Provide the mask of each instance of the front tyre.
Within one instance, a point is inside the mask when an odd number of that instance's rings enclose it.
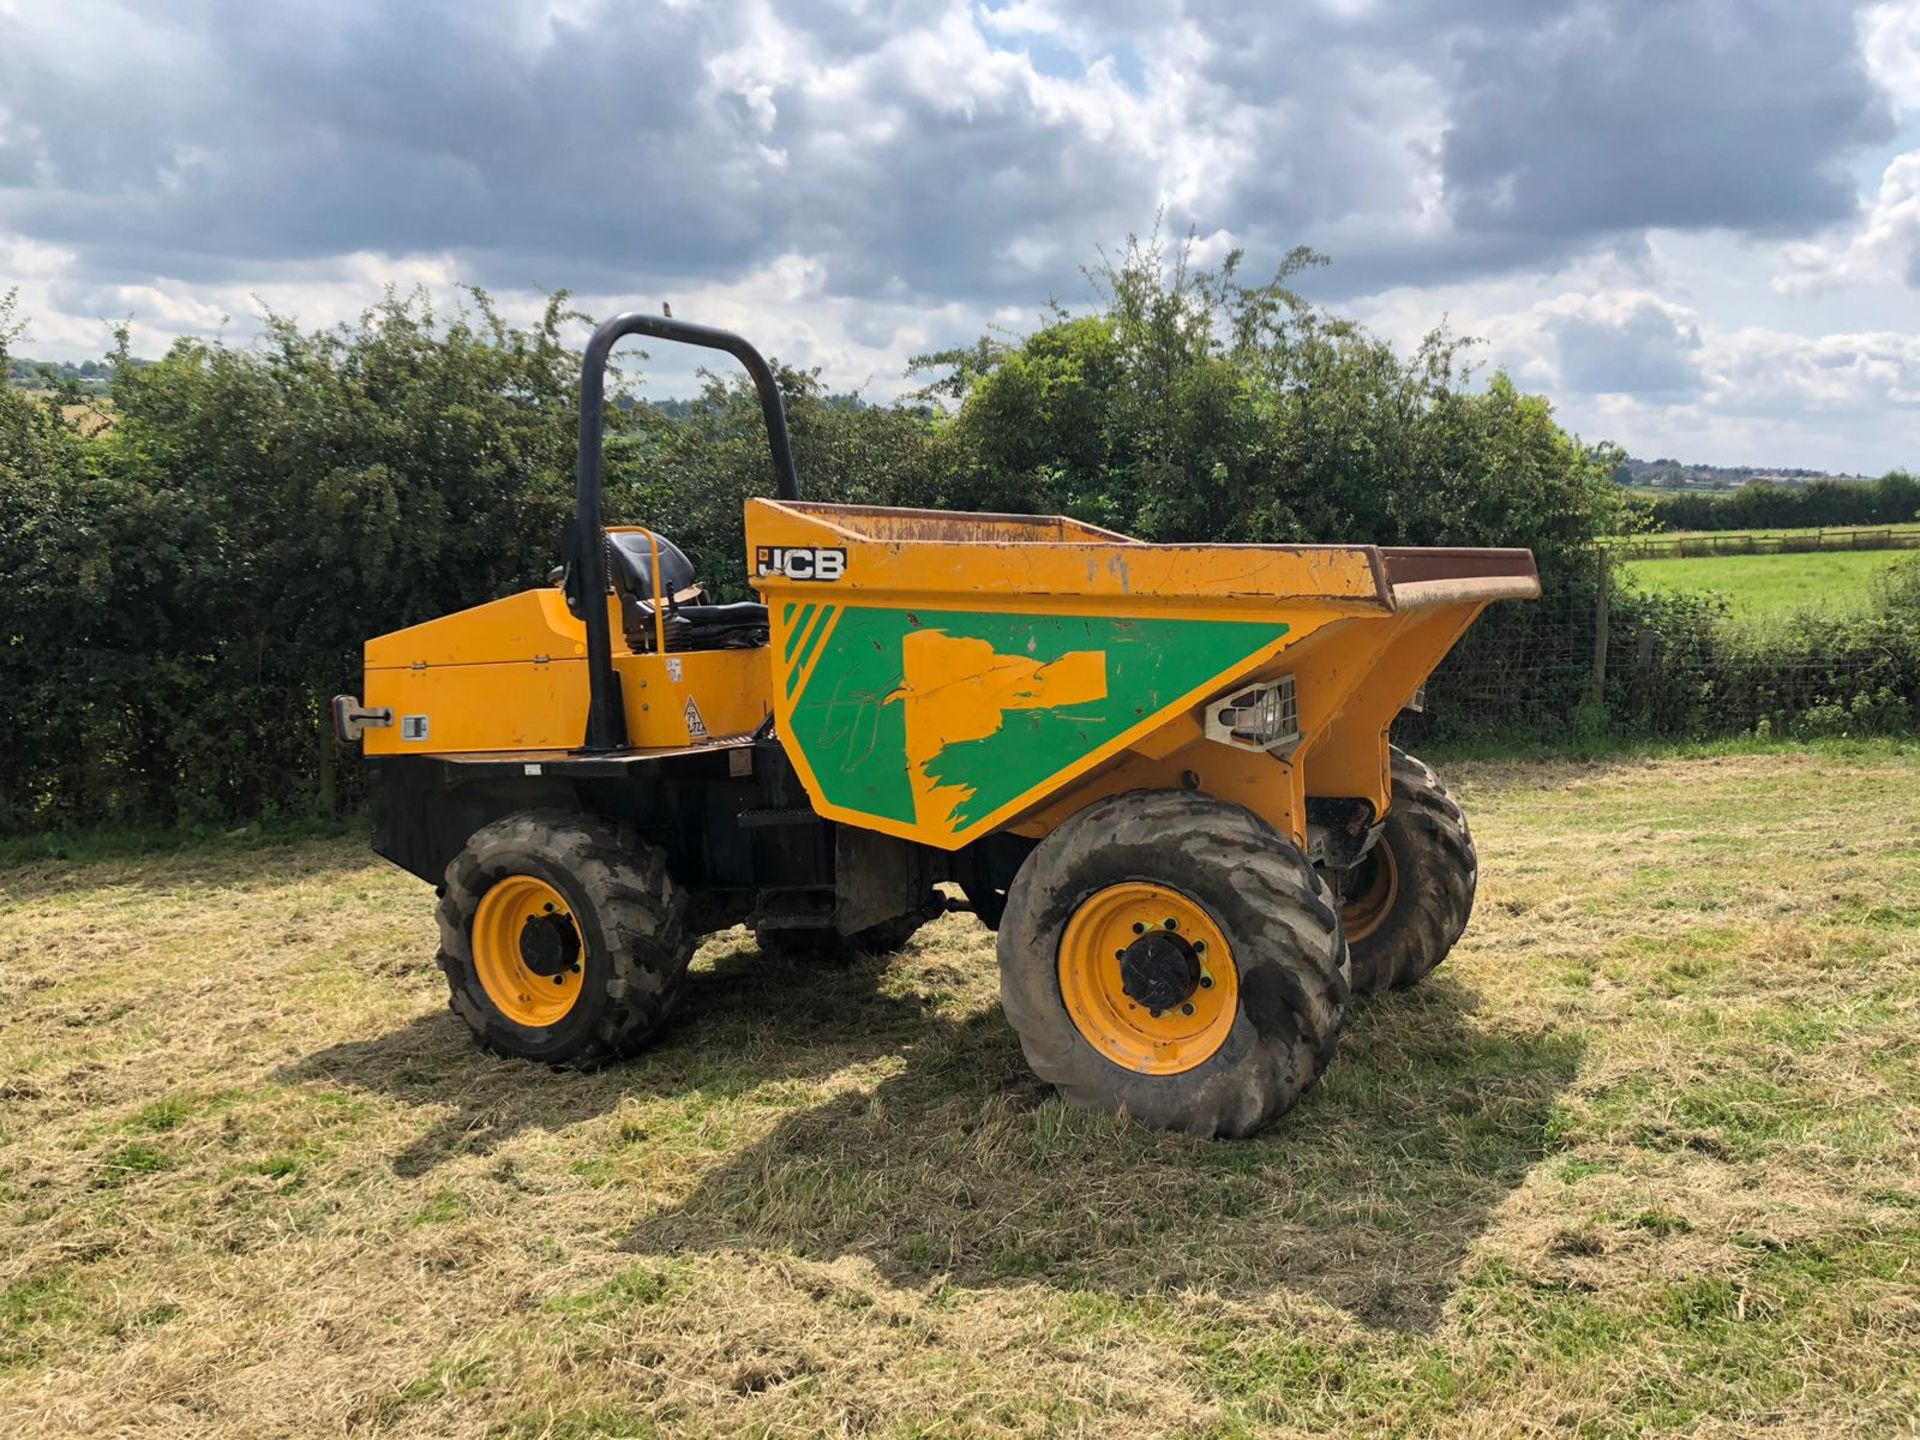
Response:
[[[1333,1055],[1348,1000],[1347,956],[1330,890],[1296,847],[1247,809],[1184,791],[1137,791],[1096,801],[1053,832],[1027,859],[1010,889],[997,938],[1003,1007],[1036,1074],[1078,1107],[1126,1113],[1143,1124],[1203,1136],[1247,1136],[1272,1123],[1311,1087]]]
[[[1361,863],[1342,875],[1342,920],[1352,957],[1354,991],[1362,994],[1414,985],[1442,962],[1463,933],[1470,918],[1477,885],[1478,857],[1464,813],[1425,763],[1396,749],[1391,752],[1392,805],[1381,831]]]
[[[679,997],[694,943],[687,926],[687,896],[668,877],[664,855],[623,827],[594,816],[569,811],[529,811],[503,818],[475,833],[449,866],[438,914],[441,936],[438,962],[449,983],[451,1008],[466,1022],[480,1046],[495,1053],[584,1070],[636,1052],[668,1017]]]

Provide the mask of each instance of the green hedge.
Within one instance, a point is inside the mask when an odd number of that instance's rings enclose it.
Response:
[[[357,801],[356,763],[327,735],[327,697],[357,687],[364,638],[544,582],[570,505],[579,350],[585,323],[558,296],[534,325],[509,326],[480,293],[440,314],[421,296],[388,296],[351,325],[312,333],[279,316],[245,349],[185,341],[153,365],[115,354],[97,418],[68,418],[39,398],[0,388],[0,726],[0,831],[94,824],[166,825],[338,813]],[[1462,343],[1436,333],[1409,356],[1298,299],[1288,281],[1317,257],[1298,252],[1265,284],[1242,283],[1234,262],[1210,274],[1135,242],[1093,273],[1104,299],[1089,316],[1048,310],[1018,343],[994,337],[917,361],[921,392],[889,406],[826,393],[814,376],[776,365],[808,494],[833,501],[1065,513],[1154,540],[1529,545],[1538,554],[1549,597],[1538,606],[1498,606],[1434,683],[1435,712],[1417,725],[1569,727],[1593,721],[1587,689],[1595,546],[1622,521],[1613,449],[1580,445],[1502,375],[1471,379]],[[608,517],[652,522],[681,542],[724,595],[746,593],[740,502],[772,488],[758,405],[744,378],[724,376],[670,411],[630,402],[611,412]],[[1758,670],[1675,686],[1672,656],[1722,654],[1709,619],[1677,603],[1621,598],[1624,619],[1657,632],[1660,663],[1638,681],[1616,671],[1602,709],[1616,724],[1707,729],[1776,713]],[[1816,700],[1779,711],[1787,725],[1888,724],[1913,698],[1911,650],[1866,631]],[[0,305],[0,362],[12,317]]]
[[[1639,502],[1647,528],[1669,531],[1727,531],[1864,526],[1902,524],[1920,519],[1920,479],[1898,469],[1870,482],[1848,482],[1824,479],[1802,486],[1788,486],[1774,481],[1754,480],[1727,494],[1699,493],[1664,494]]]

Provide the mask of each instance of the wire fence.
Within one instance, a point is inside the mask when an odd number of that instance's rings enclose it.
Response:
[[[1714,601],[1697,596],[1624,594],[1603,583],[1528,605],[1494,607],[1446,660],[1427,685],[1425,712],[1406,717],[1400,728],[1409,739],[1494,733],[1552,736],[1578,730],[1661,736],[1714,736],[1754,732],[1805,735],[1889,733],[1910,730],[1920,713],[1920,607],[1891,605],[1857,617],[1794,616],[1760,629],[1730,626]]]
[[[1802,530],[1721,532],[1623,537],[1611,541],[1608,548],[1615,558],[1623,560],[1690,558],[1733,555],[1920,549],[1920,526],[1879,526]]]

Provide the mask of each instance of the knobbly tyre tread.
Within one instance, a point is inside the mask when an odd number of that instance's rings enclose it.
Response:
[[[671,880],[663,851],[643,843],[632,829],[590,814],[564,810],[532,810],[511,815],[478,830],[449,865],[438,912],[441,940],[438,962],[450,985],[450,1006],[466,1023],[480,1046],[489,1052],[583,1071],[634,1054],[658,1029],[678,1004],[695,941],[687,922],[687,895]],[[555,1025],[534,1029],[511,1022],[489,1002],[473,968],[470,927],[481,897],[497,879],[512,873],[534,874],[554,885],[568,899],[583,934],[585,974],[579,1003]]]
[[[1076,1107],[1125,1112],[1142,1124],[1204,1136],[1248,1136],[1271,1124],[1313,1086],[1334,1054],[1349,999],[1346,950],[1331,889],[1296,846],[1249,810],[1193,792],[1133,791],[1094,802],[1059,827],[1028,858],[1011,886],[997,941],[1003,1007],[1033,1071]],[[1087,895],[1128,879],[1175,887],[1203,905],[1222,927],[1239,970],[1240,1009],[1220,1050],[1193,1069],[1174,1075],[1142,1075],[1107,1060],[1082,1036],[1065,1007],[1058,980],[1057,947],[1068,918]]]
[[[1394,908],[1372,934],[1351,943],[1354,991],[1362,994],[1410,987],[1432,972],[1448,955],[1469,924],[1477,887],[1478,856],[1465,815],[1430,766],[1395,747],[1391,751],[1392,806],[1378,843],[1392,845],[1401,878]]]

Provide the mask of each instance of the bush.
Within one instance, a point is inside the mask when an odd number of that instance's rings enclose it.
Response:
[[[387,297],[353,324],[315,333],[270,315],[262,341],[244,350],[184,341],[150,366],[113,354],[103,430],[0,384],[0,724],[0,829],[219,822],[339,811],[355,801],[358,770],[327,733],[327,697],[357,687],[363,639],[540,583],[557,556],[571,501],[579,356],[567,333],[583,320],[557,295],[533,326],[508,326],[480,291],[443,316],[421,296]],[[1496,606],[1432,680],[1430,713],[1407,722],[1407,736],[1513,729],[1548,735],[1603,726],[1661,735],[1749,729],[1876,731],[1911,724],[1919,698],[1920,564],[1890,574],[1873,616],[1836,630],[1800,626],[1757,648],[1734,640],[1712,601],[1615,590],[1607,686],[1592,690],[1597,539],[1620,528],[1617,450],[1580,444],[1503,374],[1475,383],[1463,341],[1436,332],[1409,356],[1303,301],[1289,282],[1319,258],[1299,250],[1264,284],[1242,282],[1236,256],[1212,273],[1134,241],[1091,273],[1104,301],[1086,316],[1053,309],[1017,344],[993,337],[916,362],[926,388],[908,403],[878,407],[826,392],[817,376],[775,365],[808,495],[843,502],[1070,514],[1152,540],[1530,546],[1547,590],[1540,604]],[[660,523],[725,597],[747,594],[741,502],[772,487],[758,399],[743,377],[726,376],[670,409],[624,401],[609,411],[608,520]],[[0,362],[18,325],[0,300]]]
[[[1644,527],[1672,531],[1705,531],[1893,525],[1920,521],[1920,480],[1903,471],[1893,471],[1873,482],[1816,481],[1804,486],[1788,486],[1769,480],[1752,480],[1730,494],[1694,494],[1662,495],[1636,501],[1636,511],[1643,517]]]

